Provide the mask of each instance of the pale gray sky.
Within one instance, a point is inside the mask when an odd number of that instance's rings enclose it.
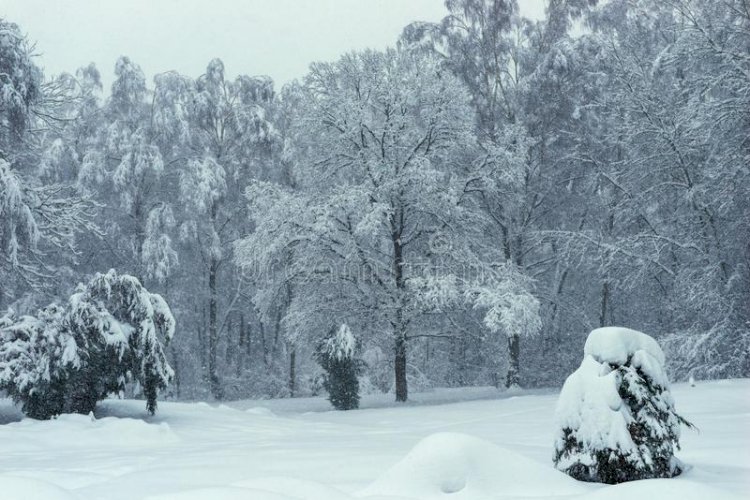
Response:
[[[127,55],[141,66],[149,80],[157,73],[173,69],[191,76],[201,75],[211,58],[221,57],[229,74],[269,75],[280,85],[305,74],[311,61],[333,60],[349,50],[369,48],[381,49],[394,44],[403,27],[413,20],[437,21],[446,14],[442,0],[0,0],[0,16],[17,23],[37,43],[38,61],[47,74],[70,72],[93,61],[102,73],[105,88],[110,84],[116,59],[121,55]],[[519,0],[523,14],[537,19],[543,15],[543,0]]]

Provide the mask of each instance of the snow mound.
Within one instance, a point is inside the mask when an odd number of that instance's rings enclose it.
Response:
[[[173,444],[180,441],[167,423],[151,424],[138,419],[110,417],[95,419],[89,416],[77,414],[63,414],[52,420],[42,421],[27,418],[21,421],[0,427],[0,442],[19,443],[27,450],[30,446],[42,450],[52,447],[75,449],[100,448],[103,442],[113,448],[132,448],[155,447]],[[24,439],[17,439],[24,435]]]
[[[271,410],[265,407],[260,406],[256,406],[247,409],[244,411],[248,414],[267,417],[274,417],[275,415]]]
[[[471,500],[494,499],[508,497],[571,495],[584,493],[586,489],[574,480],[552,468],[483,440],[468,435],[453,433],[438,433],[427,437],[420,442],[399,462],[361,493],[365,497],[372,495],[406,497],[421,500],[449,498]]]
[[[64,414],[49,422],[53,426],[59,426],[61,434],[66,434],[68,438],[83,446],[90,444],[97,446],[106,441],[110,446],[121,447],[129,447],[158,446],[175,443],[180,440],[172,431],[168,423],[151,424],[139,419],[129,418],[107,417],[99,419],[93,419],[89,416],[74,414]]]
[[[657,499],[702,500],[738,500],[742,498],[732,493],[696,482],[679,479],[651,479],[645,480],[628,482],[604,487],[582,497],[582,500],[626,500],[652,498]]]
[[[79,497],[70,492],[52,484],[46,482],[28,478],[0,475],[0,497],[4,500],[78,500]]]

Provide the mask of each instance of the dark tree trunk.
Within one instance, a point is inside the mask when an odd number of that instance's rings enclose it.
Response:
[[[220,261],[212,251],[209,260],[209,329],[208,343],[209,353],[208,367],[209,385],[211,393],[216,399],[223,399],[223,393],[220,380],[218,375],[217,360],[218,338],[218,321],[217,317],[218,301],[218,273]],[[211,208],[211,218],[213,226],[216,227],[216,221],[218,213],[218,203],[214,202]]]
[[[398,402],[403,402],[407,401],[408,391],[406,373],[406,340],[402,335],[396,338],[395,349],[395,378],[396,400]]]
[[[181,368],[180,359],[177,351],[173,343],[170,347],[172,358],[172,365],[174,372],[174,380],[175,394],[179,399],[181,392],[181,374],[182,376]]]
[[[294,397],[296,389],[296,350],[292,349],[290,353],[289,366],[289,379],[288,384],[290,395],[290,397]]]
[[[403,316],[404,310],[403,296],[405,292],[405,287],[403,275],[403,248],[401,238],[403,223],[403,213],[397,218],[392,219],[393,270],[397,295],[394,326],[395,341],[394,350],[394,359],[396,402],[406,402],[408,395],[407,379],[406,370],[407,366],[406,349],[406,324]]]
[[[610,289],[608,281],[604,281],[602,285],[600,310],[599,325],[601,327],[607,326],[607,316],[609,311],[609,307]]]
[[[264,324],[263,321],[260,321],[259,326],[259,331],[261,339],[261,345],[264,367],[268,368],[270,363],[269,358],[269,354]]]
[[[503,250],[505,259],[507,262],[511,262],[512,256],[512,250],[510,241],[510,237],[508,229],[506,225],[501,225],[501,229],[503,238]]]
[[[245,344],[245,351],[244,355],[246,362],[250,362],[253,352],[253,335],[252,325],[249,321],[244,325],[245,339],[246,339]]]
[[[141,283],[145,285],[144,280],[145,276],[143,258],[143,246],[145,242],[145,210],[139,195],[134,202],[134,211],[132,215],[134,220],[135,228],[134,227],[135,245],[135,266],[132,270],[133,275],[138,278]]]
[[[208,367],[209,384],[211,393],[217,400],[222,398],[221,384],[218,376],[217,363],[218,332],[217,317],[218,298],[217,289],[217,282],[218,260],[212,257],[209,264],[209,290],[210,294],[209,301],[209,323],[208,348],[209,352]]]
[[[610,302],[610,297],[611,293],[609,280],[609,276],[605,273],[604,280],[602,284],[600,309],[599,324],[600,327],[607,326],[607,317],[611,319]],[[610,205],[606,228],[607,232],[607,235],[611,237],[614,233],[615,218],[614,215],[614,209],[617,200],[614,200]]]
[[[207,371],[207,355],[208,351],[207,344],[207,316],[206,305],[204,302],[200,307],[196,306],[195,310],[196,314],[200,319],[200,322],[197,326],[197,333],[199,345],[199,352],[201,368],[203,371]]]
[[[506,380],[506,387],[510,387],[519,385],[520,379],[519,368],[520,370],[520,348],[519,335],[508,336],[509,361],[510,363]]]
[[[231,315],[229,315],[226,320],[226,335],[227,341],[225,345],[224,356],[224,362],[227,367],[231,366],[234,362],[235,358],[234,358],[237,354],[232,341],[232,333],[234,329],[234,322]]]
[[[238,378],[241,375],[244,367],[244,360],[246,353],[246,349],[245,345],[248,340],[246,337],[246,326],[245,321],[244,314],[240,314],[238,336],[238,345],[236,363],[236,374]]]

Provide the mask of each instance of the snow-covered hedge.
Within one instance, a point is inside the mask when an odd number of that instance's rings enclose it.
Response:
[[[554,462],[558,469],[580,480],[613,484],[638,479],[672,477],[681,473],[683,468],[673,453],[679,447],[680,425],[692,425],[676,413],[664,367],[665,357],[658,343],[648,335],[625,328],[609,327],[593,330],[585,343],[583,364],[565,381],[556,409],[558,432],[555,444]]]
[[[123,391],[127,383],[136,382],[143,391],[149,412],[155,412],[158,391],[166,388],[174,374],[166,359],[163,345],[174,335],[175,321],[168,306],[160,295],[148,292],[135,277],[117,274],[111,269],[106,275],[97,273],[87,285],[81,285],[65,307],[51,305],[38,311],[37,315],[16,318],[12,313],[0,318],[0,388],[6,390],[28,415],[34,418],[47,418],[66,412],[88,413],[93,410],[97,402],[112,393]]]

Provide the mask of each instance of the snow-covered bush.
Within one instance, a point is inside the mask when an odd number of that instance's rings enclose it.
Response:
[[[37,316],[23,316],[17,319],[11,311],[0,319],[0,388],[4,389],[17,402],[21,402],[24,413],[33,418],[48,418],[63,411],[64,403],[64,383],[67,367],[80,367],[79,351],[75,341],[68,331],[62,328],[64,310],[59,306],[52,304],[38,311]]]
[[[0,320],[0,388],[5,389],[22,407],[25,413],[34,418],[47,418],[65,412],[87,413],[93,410],[97,402],[109,394],[122,392],[129,382],[135,382],[142,389],[150,414],[155,411],[158,391],[166,388],[174,374],[166,360],[163,343],[170,340],[174,332],[175,322],[168,306],[160,295],[149,293],[133,276],[116,274],[114,269],[105,274],[97,274],[86,286],[80,285],[65,308],[53,305],[39,311],[36,317],[27,316],[17,319],[9,315]]]
[[[580,367],[567,378],[560,395],[556,410],[558,432],[555,443],[554,463],[558,469],[579,480],[612,484],[639,479],[674,477],[684,470],[674,455],[675,449],[679,449],[680,424],[693,426],[676,413],[664,367],[664,354],[656,341],[646,334],[625,328],[609,327],[593,330],[585,343],[583,362]]]
[[[339,410],[357,409],[359,405],[359,382],[358,377],[362,370],[363,363],[357,356],[357,342],[348,325],[343,324],[337,329],[332,329],[327,337],[320,342],[315,353],[315,358],[325,372],[323,385],[329,395],[328,399],[335,408]]]

